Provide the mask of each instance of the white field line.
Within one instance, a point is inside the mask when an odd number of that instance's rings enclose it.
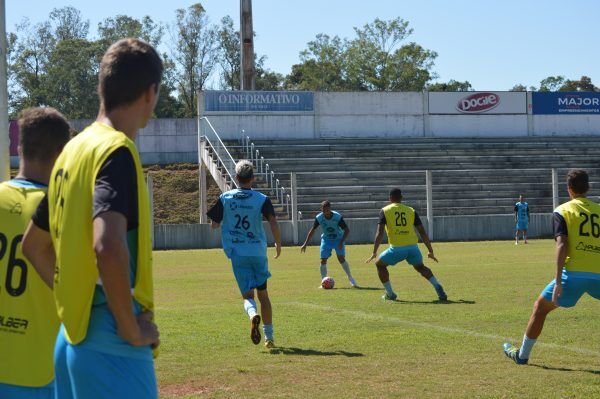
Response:
[[[499,342],[499,348],[501,343],[509,341],[520,345],[520,338],[517,343],[515,339],[504,337],[497,335],[484,333],[457,328],[437,325],[428,323],[406,320],[396,317],[380,315],[361,311],[351,310],[302,302],[280,302],[281,305],[288,305],[317,310],[338,313],[362,319],[386,322],[420,328],[424,329],[435,330],[451,334],[457,334],[490,339]],[[536,346],[565,350],[593,356],[600,357],[600,352],[584,348],[540,342]]]

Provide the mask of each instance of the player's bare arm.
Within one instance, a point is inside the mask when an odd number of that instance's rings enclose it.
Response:
[[[216,222],[212,220],[211,221],[211,228],[216,230],[220,228],[220,223]]]
[[[305,241],[301,247],[301,252],[304,253],[309,242],[313,236],[315,232],[315,229],[313,225],[309,231],[308,233]]]
[[[276,259],[280,256],[281,252],[281,235],[278,223],[276,217],[276,216],[271,214],[270,216],[269,214],[268,221],[274,238],[275,244],[276,254],[275,259]]]
[[[559,306],[558,301],[562,294],[563,287],[562,286],[562,276],[563,268],[565,264],[567,256],[567,245],[568,237],[563,235],[556,236],[556,281],[553,293],[552,300],[555,305]]]
[[[437,262],[438,262],[437,258],[435,257],[431,242],[423,226],[424,225],[417,225],[416,228],[423,242],[427,248],[429,252],[427,257]]]
[[[346,226],[344,229],[344,234],[338,245],[339,248],[342,249],[346,240],[350,233],[350,229]]]
[[[377,257],[377,253],[379,246],[380,246],[384,236],[385,226],[382,224],[378,224],[378,228],[375,236],[373,252],[371,256],[365,261],[365,263],[369,263],[374,259]]]
[[[25,256],[32,264],[44,282],[48,287],[53,288],[54,274],[56,259],[54,248],[52,242],[50,233],[38,227],[31,221],[23,237],[22,246],[22,251]]]
[[[151,345],[155,348],[159,343],[159,334],[156,325],[149,321],[152,314],[143,314],[139,316],[139,321],[134,314],[131,304],[132,299],[129,272],[129,256],[126,239],[127,223],[125,216],[120,213],[108,211],[95,218],[93,223],[94,239],[94,249],[97,259],[97,265],[109,308],[116,320],[118,335],[132,345],[137,346]]]

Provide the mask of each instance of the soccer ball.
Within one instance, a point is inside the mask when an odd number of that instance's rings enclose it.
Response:
[[[321,286],[325,289],[330,289],[334,288],[335,281],[334,280],[332,277],[326,277],[322,279]]]

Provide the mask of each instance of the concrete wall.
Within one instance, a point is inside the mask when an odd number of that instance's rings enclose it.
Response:
[[[567,115],[532,115],[532,134],[538,136],[566,136],[589,135],[600,135],[600,115]]]
[[[483,215],[481,216],[458,216],[434,217],[434,230],[433,235],[434,241],[468,241],[491,240],[510,240],[514,238],[514,215]],[[192,249],[217,248],[221,247],[220,238],[220,231],[213,231],[208,224],[196,224],[192,225],[157,225],[154,230],[155,244],[155,249]],[[348,240],[348,244],[359,244],[372,243],[375,235],[377,222],[375,217],[365,219],[346,219],[351,232]],[[552,233],[552,214],[532,214],[528,234],[530,238],[550,237]],[[292,223],[288,221],[283,221],[279,223],[282,234],[282,241],[284,245],[289,246],[294,245]],[[299,245],[303,242],[314,221],[304,220],[299,222]],[[320,241],[320,230],[313,237],[310,245],[318,245]],[[264,225],[270,245],[274,242],[266,222]],[[427,219],[422,217],[423,224],[427,226]]]
[[[527,136],[528,132],[528,120],[527,115],[429,115],[431,136],[438,137],[510,137]]]

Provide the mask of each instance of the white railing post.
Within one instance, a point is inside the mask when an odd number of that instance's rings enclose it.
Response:
[[[291,213],[293,236],[293,243],[298,245],[299,241],[299,226],[298,221],[297,198],[296,173],[292,171],[290,180],[291,188]]]
[[[426,172],[426,201],[427,209],[428,231],[428,235],[431,240],[433,240],[434,234],[433,208],[432,203],[432,173],[429,169]]]
[[[262,155],[260,158],[260,165],[259,174],[263,174],[264,157]]]
[[[274,178],[274,171],[271,170],[270,177],[270,188],[274,188],[273,184]]]
[[[551,171],[552,177],[552,194],[553,210],[557,208],[559,206],[559,202],[558,179],[557,170],[553,167]]]
[[[250,145],[250,149],[249,160],[252,164],[253,162],[254,145],[254,143],[251,143]]]

